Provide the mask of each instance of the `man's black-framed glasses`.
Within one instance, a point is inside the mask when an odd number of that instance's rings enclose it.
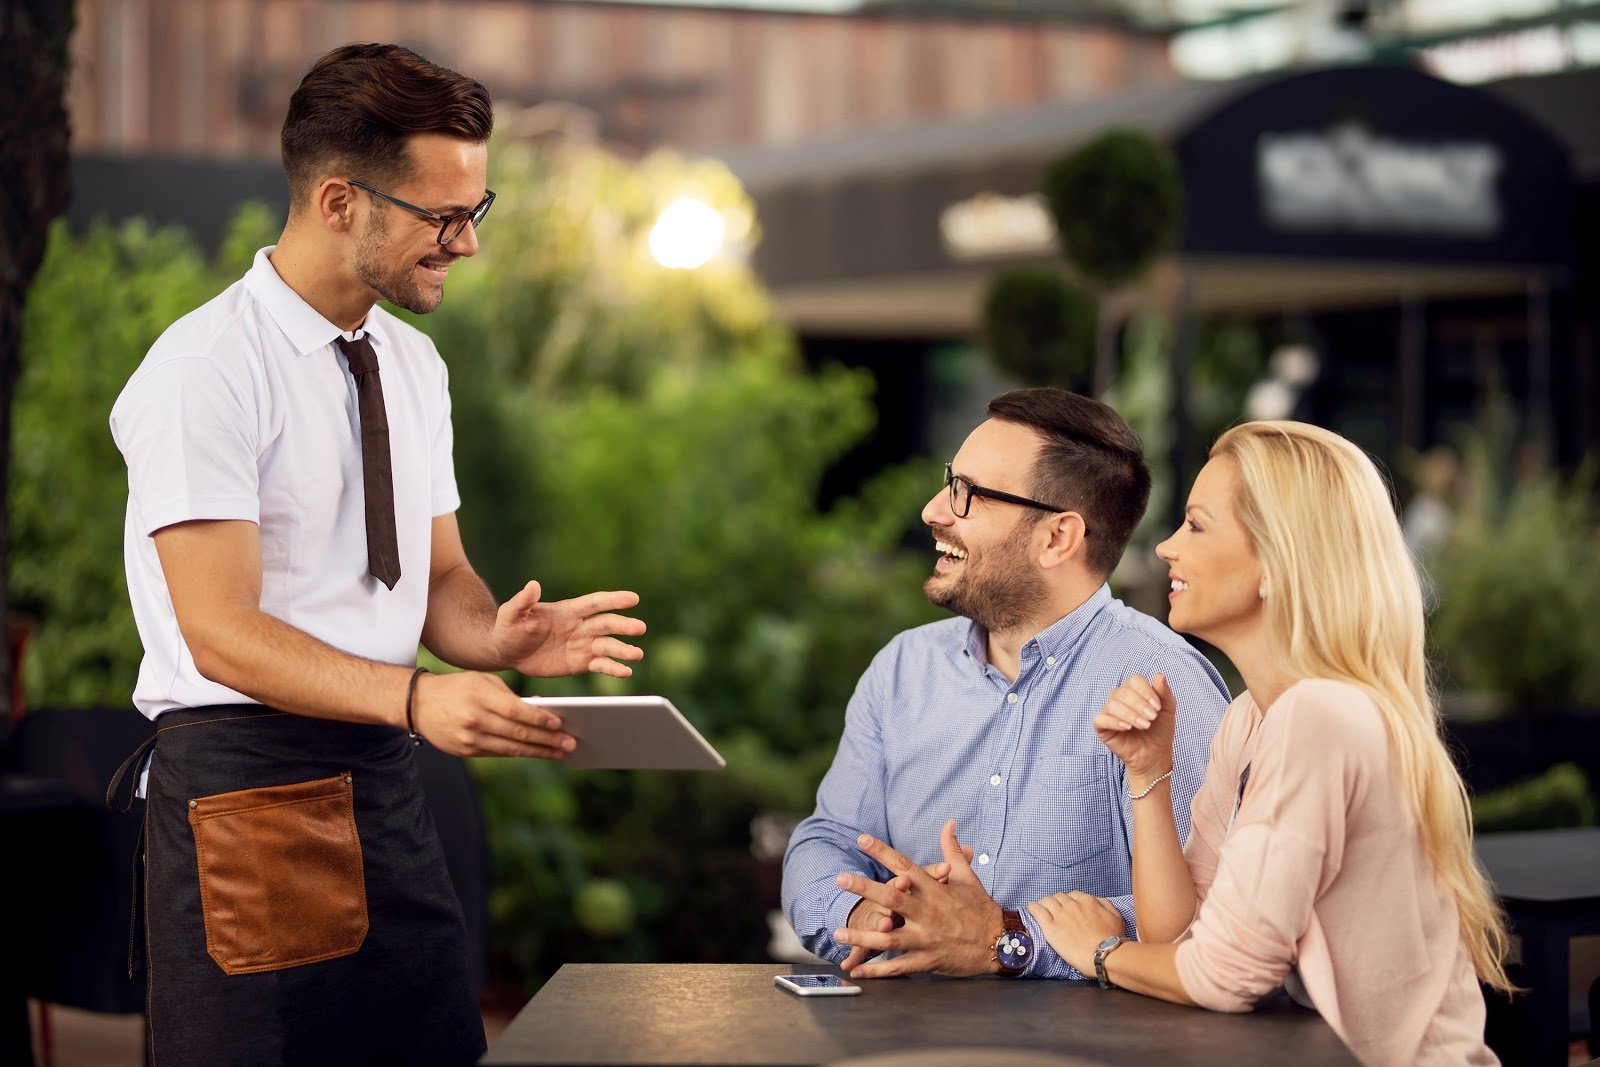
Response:
[[[952,512],[958,518],[968,517],[973,497],[980,497],[1042,510],[1051,513],[1065,512],[1069,509],[977,485],[965,477],[954,474],[951,463],[945,463],[945,481],[949,491],[949,501]],[[1089,533],[1085,527],[1085,537]]]
[[[476,230],[494,202],[496,193],[487,190],[483,200],[472,209],[446,216],[406,202],[363,182],[351,179],[349,183],[417,215],[441,224],[437,239],[440,245],[448,245],[458,238],[468,223]]]

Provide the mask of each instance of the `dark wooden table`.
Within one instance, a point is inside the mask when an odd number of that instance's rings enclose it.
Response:
[[[976,1048],[988,1052],[972,1062],[997,1062],[1003,1050],[1046,1051],[1073,1057],[1086,1064],[1120,1065],[1170,1062],[1201,1067],[1356,1065],[1357,1061],[1318,1015],[1281,1000],[1253,1014],[1226,1016],[1082,983],[990,977],[956,980],[926,976],[865,982],[860,996],[802,999],[773,987],[772,975],[793,970],[826,973],[830,968],[769,964],[567,964],[526,1005],[480,1062],[486,1065],[576,1064],[581,1065],[818,1065],[847,1058],[912,1049]]]
[[[1600,934],[1600,829],[1587,828],[1483,835],[1476,839],[1477,853],[1506,908],[1513,928],[1522,941],[1522,983],[1530,990],[1521,1000],[1518,1012],[1519,1047],[1506,1063],[1532,1067],[1560,1067],[1568,1061],[1569,942],[1572,937]]]

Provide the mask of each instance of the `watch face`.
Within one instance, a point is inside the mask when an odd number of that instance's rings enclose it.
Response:
[[[1021,971],[1025,969],[1031,956],[1033,947],[1030,935],[1024,931],[1008,931],[1001,936],[996,945],[996,956],[1002,968],[1008,971]]]
[[[1116,936],[1112,936],[1102,940],[1097,947],[1097,950],[1102,953],[1107,951],[1118,943],[1122,938]]]

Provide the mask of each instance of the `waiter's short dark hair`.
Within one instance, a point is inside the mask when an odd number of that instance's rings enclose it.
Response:
[[[1090,533],[1085,560],[1091,569],[1107,577],[1117,565],[1148,504],[1152,478],[1137,434],[1114,409],[1098,400],[1058,388],[1025,388],[1001,394],[987,404],[987,413],[991,418],[1030,427],[1044,439],[1032,474],[1030,495],[1081,515]]]
[[[487,142],[494,124],[490,93],[480,82],[431,62],[406,47],[390,44],[347,44],[328,52],[313,65],[293,94],[281,134],[282,155],[293,205],[302,204],[323,177],[345,174],[384,188],[397,184],[409,175],[408,138],[421,133],[443,133],[477,145]]]

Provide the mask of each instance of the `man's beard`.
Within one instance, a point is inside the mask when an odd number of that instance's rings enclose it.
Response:
[[[355,268],[358,279],[393,305],[418,314],[427,314],[437,309],[443,298],[442,286],[438,293],[426,293],[418,285],[411,274],[416,262],[400,266],[390,266],[383,238],[387,236],[387,223],[381,211],[374,210],[369,222],[369,227],[357,250]]]
[[[930,602],[974,621],[991,633],[1012,631],[1032,616],[1047,597],[1043,584],[1033,569],[1027,548],[1032,532],[1031,524],[1019,521],[1011,534],[995,548],[981,555],[969,557],[958,574],[947,577],[934,575],[925,582],[924,591]]]

